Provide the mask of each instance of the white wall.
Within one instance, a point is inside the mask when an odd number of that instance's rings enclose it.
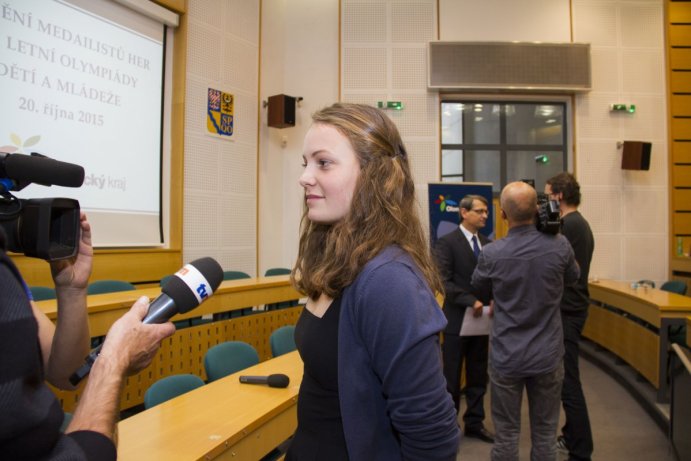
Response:
[[[259,53],[259,1],[232,0],[228,1],[190,0],[188,14],[188,42],[185,107],[183,260],[187,261],[203,256],[212,256],[227,270],[239,270],[254,275],[256,270],[256,249],[257,141]],[[208,135],[206,125],[207,91],[209,87],[232,93],[235,98],[234,134],[231,141]]]
[[[313,112],[338,100],[338,0],[264,0],[262,4],[261,100],[267,100],[270,95],[281,94],[304,98],[296,109],[296,127],[278,129],[267,127],[267,109],[260,109],[259,170],[259,274],[272,267],[292,267],[297,256],[299,224],[303,209],[303,192],[297,183],[302,170],[302,140],[309,126]]]
[[[373,2],[364,2],[353,0],[343,0],[341,21],[342,39],[341,95],[344,102],[376,105],[380,101],[400,101],[403,105],[402,111],[389,110],[388,115],[396,123],[406,148],[416,187],[420,218],[426,229],[429,223],[428,214],[427,183],[438,182],[440,175],[439,113],[440,109],[438,94],[427,89],[427,42],[437,39],[437,0],[404,1],[384,0]]]
[[[301,171],[301,145],[312,112],[339,99],[339,91],[343,100],[374,103],[381,99],[402,100],[408,109],[391,116],[397,122],[412,156],[412,170],[419,187],[438,178],[438,96],[428,91],[422,74],[427,57],[419,51],[427,39],[570,41],[592,43],[593,91],[574,98],[574,125],[575,167],[584,195],[581,209],[595,231],[596,251],[590,275],[621,280],[649,279],[661,281],[667,278],[668,255],[667,139],[663,2],[659,0],[527,0],[512,2],[500,0],[375,0],[369,2],[341,0],[342,18],[339,20],[339,0],[263,0],[259,19],[259,0],[190,0],[190,29],[186,120],[184,260],[207,254],[219,256],[223,265],[253,273],[277,266],[292,267],[296,255],[299,220],[302,213],[302,192],[296,183]],[[235,142],[209,140],[200,121],[204,110],[206,86],[212,83],[237,92],[239,99],[236,107],[238,136]],[[295,128],[268,128],[261,101],[279,93],[303,97]],[[651,171],[629,172],[620,170],[621,154],[615,144],[623,139],[653,142]],[[638,105],[636,115],[609,114],[609,104],[616,102]],[[261,87],[258,95],[249,82],[256,82],[256,66],[261,61]],[[339,74],[339,28],[343,34],[342,48],[343,64]],[[255,38],[261,21],[261,45]],[[224,50],[239,50],[245,53],[229,55]],[[438,3],[440,30],[436,33]],[[371,57],[384,56],[383,62]]]
[[[661,282],[667,278],[668,256],[667,134],[664,61],[663,0],[523,0],[517,3],[498,0],[440,0],[440,39],[445,40],[501,41],[570,41],[591,43],[593,90],[575,97],[574,123],[575,173],[582,187],[583,200],[581,211],[590,222],[595,235],[596,247],[591,272],[593,277],[627,280],[649,279]],[[650,171],[624,171],[620,169],[621,153],[615,145],[624,139],[648,141],[654,143]],[[610,103],[636,104],[636,115],[609,113]]]
[[[520,0],[516,1],[498,0],[439,0],[440,40],[449,41],[525,41],[570,42],[569,0]]]
[[[583,194],[582,212],[589,220],[595,234],[596,246],[591,275],[606,278],[622,280],[652,279],[659,285],[668,276],[668,163],[664,25],[664,9],[662,0],[620,1],[573,0],[574,41],[591,42],[593,73],[593,91],[576,98],[576,167]],[[615,145],[622,140],[652,141],[651,167],[649,171],[625,171],[620,169],[622,152]],[[610,103],[636,104],[637,110],[634,115],[608,112]]]

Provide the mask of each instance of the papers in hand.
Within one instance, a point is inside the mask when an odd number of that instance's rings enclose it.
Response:
[[[460,332],[460,336],[469,336],[488,335],[491,327],[491,319],[489,315],[489,306],[486,305],[482,307],[482,315],[479,317],[474,317],[473,313],[474,309],[471,307],[467,307],[464,316]]]

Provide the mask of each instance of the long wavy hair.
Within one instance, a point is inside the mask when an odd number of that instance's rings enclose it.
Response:
[[[443,288],[418,216],[414,185],[407,154],[396,125],[380,110],[367,105],[336,103],[313,114],[313,123],[332,126],[348,139],[358,159],[361,168],[349,211],[343,219],[333,224],[320,224],[308,220],[306,207],[302,217],[298,257],[290,278],[297,289],[315,301],[322,293],[334,299],[357,277],[364,265],[387,246],[397,245],[410,255],[419,268],[433,292],[442,292]]]

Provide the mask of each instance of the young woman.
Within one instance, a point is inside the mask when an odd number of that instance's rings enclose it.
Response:
[[[415,191],[406,152],[396,126],[383,112],[370,106],[338,103],[317,112],[303,143],[304,172],[299,181],[305,192],[306,211],[303,217],[298,257],[291,277],[297,289],[306,294],[309,299],[296,327],[296,342],[305,366],[298,402],[298,428],[286,458],[290,461],[315,460],[455,460],[460,435],[455,410],[442,373],[439,333],[447,323],[433,293],[442,289],[416,209]]]

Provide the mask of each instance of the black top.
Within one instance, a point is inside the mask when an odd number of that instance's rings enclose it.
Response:
[[[337,353],[338,349],[338,328],[341,298],[337,297],[321,318],[315,316],[308,309],[304,309],[296,325],[295,336],[296,345],[304,364],[304,373],[298,397],[298,427],[286,457],[286,461],[324,460],[336,461],[348,459],[339,402]]]
[[[580,276],[575,285],[565,286],[561,304],[561,310],[563,314],[572,315],[585,315],[590,302],[588,284],[589,270],[594,248],[594,238],[592,232],[588,223],[582,215],[577,211],[565,215],[562,219],[562,232],[572,246],[576,260],[580,268]]]

